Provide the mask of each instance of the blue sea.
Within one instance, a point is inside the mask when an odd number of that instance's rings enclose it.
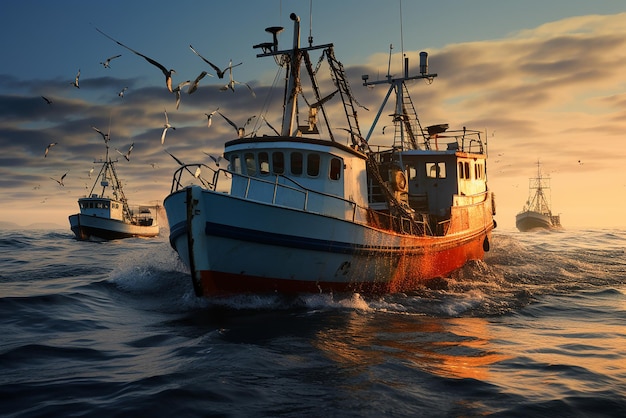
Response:
[[[357,295],[305,295],[295,298],[253,295],[221,299],[196,298],[187,272],[167,242],[167,233],[156,239],[131,239],[109,242],[78,242],[68,229],[0,231],[0,417],[511,417],[624,417],[626,413],[626,231],[584,229],[522,233],[497,229],[485,261],[473,262],[447,278],[448,288],[374,298]]]

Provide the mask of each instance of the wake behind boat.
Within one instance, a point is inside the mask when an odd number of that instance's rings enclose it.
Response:
[[[229,163],[228,169],[213,169],[201,163],[182,165],[174,174],[171,192],[164,201],[170,227],[170,243],[190,270],[196,294],[206,296],[254,292],[346,292],[379,293],[411,291],[423,286],[425,281],[447,275],[470,260],[480,260],[489,249],[495,211],[494,198],[487,186],[486,149],[479,132],[466,129],[449,130],[446,123],[422,128],[407,88],[407,82],[423,79],[432,80],[438,75],[428,73],[426,53],[420,53],[420,75],[409,76],[407,59],[403,77],[371,82],[363,75],[364,86],[388,84],[389,90],[367,135],[361,136],[354,99],[341,63],[335,58],[333,44],[314,46],[300,47],[300,19],[292,13],[294,32],[292,49],[278,50],[277,34],[284,28],[269,27],[273,41],[255,45],[262,51],[257,57],[273,57],[286,74],[282,127],[275,135],[246,135],[242,128],[238,138],[226,143],[223,156]],[[394,132],[393,144],[373,146],[374,130],[392,93],[395,101],[391,122]],[[336,95],[342,101],[346,127],[331,128],[325,105]],[[328,67],[332,90],[323,96],[319,65],[325,60]],[[305,67],[312,84],[305,90],[301,83],[301,67]],[[315,69],[309,53],[321,50],[321,56]],[[345,145],[337,141],[347,133],[349,140]],[[306,113],[301,124],[298,110],[305,108]],[[187,177],[199,184],[189,185]]]
[[[117,161],[110,158],[109,153],[108,139],[105,139],[106,147],[106,156],[104,160],[93,162],[101,164],[101,168],[91,189],[88,196],[77,199],[81,212],[69,216],[70,227],[78,240],[98,239],[109,240],[136,237],[156,237],[159,233],[159,226],[157,220],[157,206],[142,206],[132,207],[128,204],[115,168]],[[102,190],[97,193],[99,186]]]
[[[522,211],[516,215],[516,226],[519,231],[524,232],[536,229],[553,229],[561,227],[560,219],[560,215],[553,215],[549,197],[546,192],[550,189],[550,178],[542,175],[539,161],[537,164],[537,177],[529,178],[529,197]]]

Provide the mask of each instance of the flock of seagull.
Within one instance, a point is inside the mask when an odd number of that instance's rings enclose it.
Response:
[[[183,88],[187,86],[187,93],[192,94],[198,90],[200,81],[206,76],[213,77],[208,71],[202,71],[193,81],[187,80],[173,86],[172,75],[177,72],[173,69],[169,69],[157,61],[131,48],[97,28],[94,28],[100,33],[122,47],[142,58],[160,70],[165,78],[165,84],[169,92],[175,95],[176,109],[179,109]],[[218,67],[203,56],[190,44],[190,50],[213,69],[218,79],[223,79],[228,72],[228,82],[218,90],[225,91],[235,91],[235,85],[245,85],[253,96],[256,97],[254,90],[246,83],[235,80],[233,76],[233,68],[242,65],[242,63],[233,64],[231,59],[225,68]],[[213,115],[218,112],[238,133],[238,137],[244,137],[245,128],[255,116],[250,117],[244,125],[240,127],[220,112],[219,107],[213,111],[205,114],[207,118],[207,126],[211,128]],[[165,122],[161,136],[161,146],[165,141],[167,131],[176,129],[169,121],[167,110],[164,109]],[[123,54],[115,54],[100,62],[104,69],[111,68],[111,61],[120,58]],[[130,155],[134,147],[133,142],[125,153],[116,148],[114,149],[129,162]],[[79,68],[76,75],[70,84],[76,88],[80,89],[80,78],[81,72]],[[99,133],[108,147],[110,136],[92,125],[92,129]],[[70,171],[66,171],[60,178],[49,177],[61,186],[65,186],[64,180]],[[45,148],[44,157],[46,159],[50,151],[59,142],[52,142]],[[117,93],[120,98],[124,96],[129,87],[125,87]],[[40,97],[49,105],[53,105],[53,100],[45,96]],[[219,168],[220,157],[215,157],[208,154]],[[164,149],[169,154],[181,165],[181,161]]]

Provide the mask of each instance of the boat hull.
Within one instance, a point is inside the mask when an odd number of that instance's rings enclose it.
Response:
[[[145,226],[129,224],[119,220],[110,219],[82,214],[75,214],[68,217],[71,229],[78,240],[87,240],[94,239],[111,240],[135,237],[154,237],[159,235],[159,226],[155,225]]]
[[[516,226],[519,231],[524,232],[530,231],[536,229],[552,229],[556,227],[552,222],[552,218],[548,215],[533,211],[526,211],[520,213],[516,215]]]
[[[418,289],[426,280],[444,276],[461,267],[469,260],[482,259],[489,247],[490,233],[493,227],[490,200],[486,200],[484,207],[477,205],[475,211],[481,217],[474,228],[440,237],[403,235],[357,223],[296,209],[247,200],[192,186],[169,195],[164,202],[170,226],[170,243],[190,269],[196,293],[203,296],[211,296],[244,293],[357,292],[371,294],[403,292]]]

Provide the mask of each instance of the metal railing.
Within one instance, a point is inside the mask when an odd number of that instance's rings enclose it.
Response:
[[[219,181],[230,181],[229,194],[244,199],[253,200],[320,214],[365,225],[388,229],[404,234],[419,235],[433,235],[427,220],[413,219],[373,210],[359,205],[355,202],[330,194],[309,189],[291,178],[283,175],[274,175],[272,180],[249,176],[237,173],[220,168],[216,170],[203,164],[197,164],[186,164],[178,168],[174,173],[170,192],[173,193],[192,184],[197,180],[204,188],[215,191],[219,190]],[[210,180],[201,174],[205,169],[209,170]],[[185,174],[192,177],[188,180],[183,178]]]

